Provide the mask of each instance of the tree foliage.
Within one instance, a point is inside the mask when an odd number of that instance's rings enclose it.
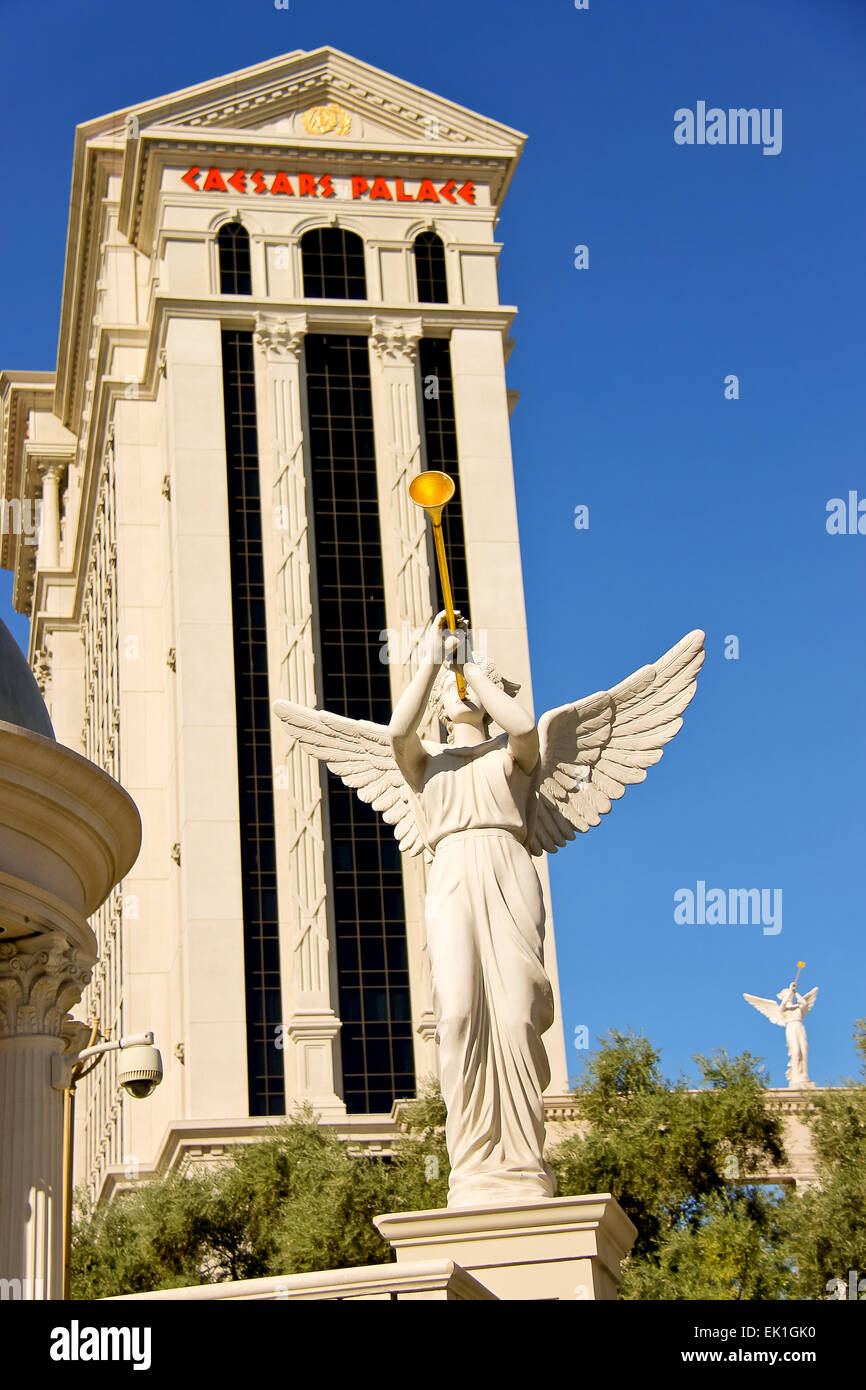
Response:
[[[576,1094],[579,1128],[548,1154],[562,1195],[612,1191],[637,1228],[638,1236],[625,1266],[621,1297],[640,1300],[828,1298],[828,1280],[847,1288],[851,1269],[866,1280],[866,1085],[850,1082],[845,1089],[815,1097],[809,1116],[818,1171],[818,1184],[800,1196],[748,1182],[748,1177],[784,1160],[781,1121],[768,1107],[759,1061],[746,1053],[732,1059],[722,1050],[696,1060],[703,1085],[696,1091],[662,1076],[659,1053],[644,1036],[611,1031],[589,1058]],[[445,1206],[449,1171],[444,1139],[444,1107],[436,1084],[427,1083],[403,1114],[403,1132],[388,1160],[357,1153],[308,1109],[300,1109],[265,1138],[237,1147],[220,1167],[146,1183],[94,1212],[80,1202],[72,1246],[72,1296],[80,1298],[387,1262],[392,1254],[371,1222],[378,1213]],[[859,1021],[855,1041],[866,1075],[866,1020]]]
[[[601,1049],[590,1057],[576,1094],[584,1132],[566,1139],[551,1155],[562,1193],[612,1191],[639,1232],[625,1268],[621,1296],[628,1299],[733,1298],[777,1297],[786,1271],[785,1259],[776,1256],[777,1201],[737,1179],[782,1160],[781,1121],[767,1111],[757,1060],[746,1054],[731,1060],[724,1051],[696,1059],[705,1088],[692,1092],[683,1079],[674,1083],[662,1077],[659,1054],[644,1037],[614,1030],[603,1039]]]
[[[390,1162],[356,1153],[328,1127],[319,1125],[311,1109],[302,1107],[265,1139],[233,1147],[229,1160],[213,1170],[149,1181],[94,1212],[80,1196],[71,1257],[72,1297],[83,1299],[208,1283],[388,1262],[392,1253],[371,1222],[375,1214],[442,1206],[447,1198],[448,1166],[444,1143],[444,1109],[435,1087],[428,1084],[406,1111],[406,1133],[397,1142]]]

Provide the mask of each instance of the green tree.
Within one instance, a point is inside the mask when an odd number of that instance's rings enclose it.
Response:
[[[663,1078],[659,1052],[642,1036],[611,1031],[590,1058],[576,1093],[580,1128],[549,1154],[562,1195],[611,1190],[637,1227],[638,1237],[624,1271],[621,1297],[640,1300],[827,1298],[827,1280],[839,1279],[847,1290],[850,1269],[866,1279],[866,1084],[815,1098],[810,1117],[820,1184],[801,1197],[746,1183],[745,1177],[783,1161],[781,1119],[766,1109],[766,1084],[750,1054],[696,1057],[703,1086],[696,1091]],[[220,1281],[388,1262],[392,1254],[371,1223],[377,1213],[445,1206],[449,1171],[444,1139],[445,1108],[436,1084],[428,1082],[403,1112],[403,1131],[388,1161],[359,1154],[303,1108],[264,1139],[234,1148],[227,1163],[210,1172],[149,1182],[98,1211],[79,1208],[72,1244],[72,1296],[86,1298]],[[866,1020],[859,1021],[855,1041],[866,1071]]]
[[[436,1085],[422,1085],[418,1100],[406,1107],[405,1129],[389,1162],[357,1154],[328,1127],[320,1126],[312,1109],[302,1107],[264,1139],[234,1148],[227,1163],[209,1173],[149,1181],[95,1212],[80,1198],[73,1235],[71,1268],[73,1297],[84,1299],[197,1284],[389,1262],[392,1251],[371,1224],[377,1213],[444,1206],[447,1196],[448,1166],[444,1142],[444,1108]]]
[[[191,1176],[188,1180],[173,1174],[163,1182],[152,1181],[94,1212],[79,1193],[71,1247],[71,1286],[73,1298],[88,1299],[210,1282],[213,1275],[217,1229],[213,1209],[214,1181],[208,1176]],[[219,1232],[224,1245],[241,1236],[241,1231]]]
[[[778,1197],[755,1186],[714,1192],[704,1199],[698,1219],[677,1225],[663,1235],[654,1254],[628,1261],[620,1297],[643,1301],[698,1300],[774,1300],[791,1296],[794,1278],[791,1259],[785,1247],[783,1215],[785,1205]]]
[[[684,1079],[673,1084],[662,1076],[658,1053],[645,1037],[613,1030],[601,1042],[600,1050],[590,1056],[576,1093],[582,1132],[563,1141],[549,1156],[562,1194],[611,1191],[639,1231],[625,1271],[623,1298],[777,1297],[788,1274],[787,1264],[776,1255],[779,1198],[736,1180],[782,1160],[783,1156],[781,1121],[767,1111],[758,1062],[747,1053],[732,1059],[720,1050],[710,1058],[696,1057],[705,1089],[690,1091]]]

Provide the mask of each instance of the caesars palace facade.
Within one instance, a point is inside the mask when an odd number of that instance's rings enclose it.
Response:
[[[144,822],[141,857],[93,921],[100,955],[78,1013],[117,1035],[152,1028],[166,1064],[165,1082],[146,1103],[131,1102],[117,1085],[116,1052],[78,1086],[76,1179],[102,1200],[137,1176],[180,1169],[257,1136],[303,1101],[358,1145],[385,1152],[395,1131],[394,1102],[415,1095],[418,1080],[436,1072],[435,1027],[424,939],[425,866],[401,857],[389,826],[295,745],[271,708],[278,697],[384,723],[411,673],[419,636],[440,603],[425,514],[408,501],[407,482],[423,468],[444,469],[459,483],[444,518],[456,603],[528,704],[532,698],[509,431],[508,332],[516,310],[498,302],[496,221],[525,139],[517,132],[330,48],[297,52],[81,125],[76,132],[57,371],[0,374],[3,516],[40,514],[38,544],[19,526],[4,525],[0,562],[14,573],[14,607],[31,619],[30,656],[59,740],[108,770],[134,797]],[[545,954],[558,1016],[546,1039],[552,1066],[550,1102],[568,1090],[546,865],[537,860],[549,908]]]

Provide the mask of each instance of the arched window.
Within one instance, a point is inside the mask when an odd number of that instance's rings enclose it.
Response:
[[[366,285],[363,240],[357,235],[337,227],[325,227],[308,230],[301,238],[301,247],[305,298],[366,299]]]
[[[249,237],[247,231],[239,221],[230,221],[221,227],[217,235],[217,241],[219,258],[220,292],[224,294],[243,294],[248,295],[252,293],[252,284]]]
[[[424,231],[415,238],[414,247],[418,300],[422,303],[448,303],[448,297],[444,246],[439,236],[434,231]]]

